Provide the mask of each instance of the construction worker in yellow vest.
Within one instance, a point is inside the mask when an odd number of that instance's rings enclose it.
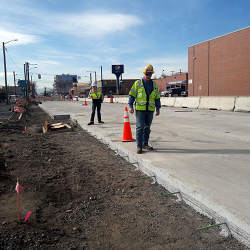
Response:
[[[89,121],[88,125],[93,125],[94,123],[95,111],[97,108],[97,113],[98,123],[102,124],[104,123],[101,119],[101,104],[103,101],[103,97],[102,92],[98,91],[97,88],[97,83],[95,82],[93,83],[92,83],[90,92],[89,94],[92,100],[92,110],[90,122]]]
[[[135,81],[129,93],[129,102],[128,100],[129,108],[129,112],[134,114],[134,110],[133,105],[135,101],[136,119],[136,133],[137,153],[140,154],[143,152],[143,149],[151,151],[153,150],[153,147],[148,144],[150,134],[151,130],[150,129],[153,118],[154,111],[156,110],[156,116],[160,115],[161,102],[160,101],[160,93],[157,84],[152,81],[151,78],[154,71],[152,64],[148,64],[143,70],[144,76],[142,79]]]

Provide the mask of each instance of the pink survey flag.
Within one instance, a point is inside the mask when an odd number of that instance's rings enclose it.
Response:
[[[20,193],[21,189],[24,189],[24,187],[20,185],[18,181],[17,182],[15,189],[18,194]]]
[[[26,222],[32,213],[33,212],[29,211],[26,216],[24,222]]]

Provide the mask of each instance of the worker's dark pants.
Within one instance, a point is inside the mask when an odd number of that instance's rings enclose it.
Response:
[[[137,147],[149,146],[148,145],[149,138],[151,130],[152,129],[150,129],[153,118],[154,111],[140,111],[136,110],[136,141]]]
[[[102,121],[101,120],[101,103],[92,103],[92,109],[91,120],[89,121],[94,122],[95,113],[96,107],[97,109],[97,114],[98,122]]]

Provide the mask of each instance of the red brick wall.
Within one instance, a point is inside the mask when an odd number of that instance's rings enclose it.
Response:
[[[166,89],[166,83],[169,82],[175,82],[187,80],[188,76],[188,75],[189,74],[185,73],[178,74],[180,73],[176,74],[172,76],[167,76],[163,78],[159,79],[152,80],[157,83],[158,86],[160,91],[165,91]]]
[[[189,82],[188,86],[189,92],[189,96],[250,96],[250,27],[244,29],[192,46],[188,48],[188,62]]]

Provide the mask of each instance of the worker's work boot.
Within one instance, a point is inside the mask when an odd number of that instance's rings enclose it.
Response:
[[[91,121],[87,124],[90,125],[94,125],[94,122]]]
[[[153,147],[148,145],[144,145],[146,146],[143,146],[143,149],[150,151],[154,150],[153,149]]]
[[[137,154],[142,154],[142,148],[141,147],[137,147]]]

